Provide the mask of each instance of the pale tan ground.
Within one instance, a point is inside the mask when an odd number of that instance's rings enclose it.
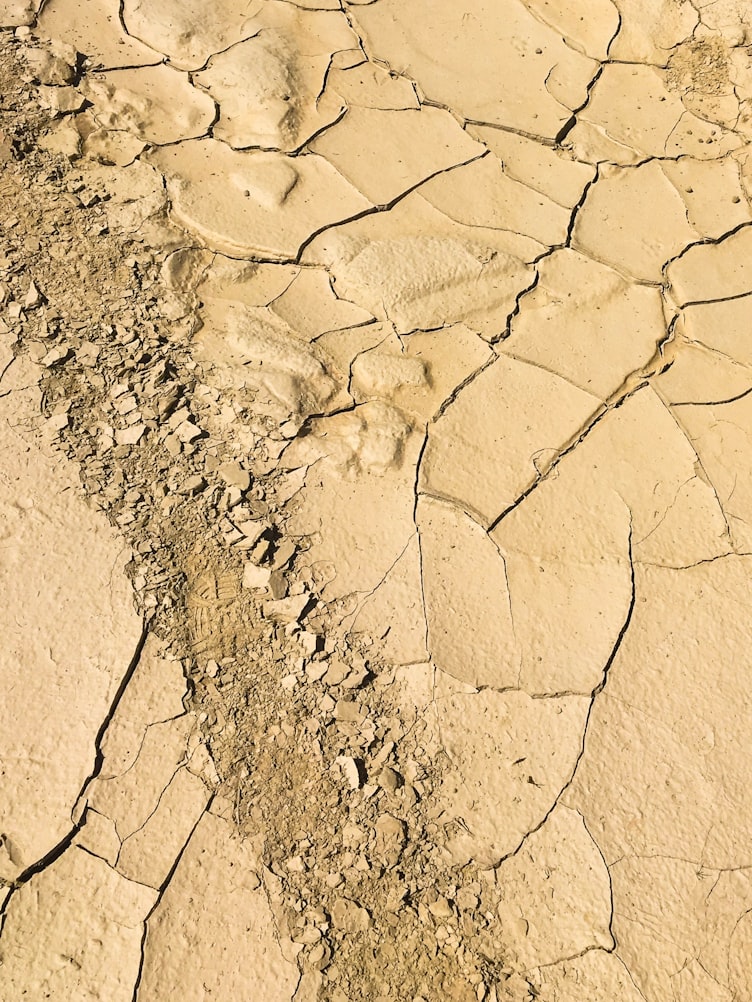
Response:
[[[0,575],[3,629],[0,748],[0,1002],[473,1002],[748,1002],[752,997],[752,717],[750,639],[752,527],[752,8],[742,0],[254,0],[123,0],[0,0]]]

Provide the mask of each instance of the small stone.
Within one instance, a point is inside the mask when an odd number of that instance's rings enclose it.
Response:
[[[335,718],[339,721],[354,723],[361,723],[364,717],[359,704],[351,700],[340,699],[336,701],[335,712]]]
[[[307,955],[306,960],[307,964],[314,970],[319,971],[324,971],[331,961],[332,953],[331,948],[323,940],[314,945]],[[341,875],[339,875],[341,883]]]
[[[269,554],[273,545],[271,540],[266,535],[262,535],[258,542],[252,547],[244,541],[238,545],[238,548],[246,550],[252,560],[256,563],[261,563],[265,561]]]
[[[306,654],[313,655],[318,649],[320,637],[316,634],[308,631],[300,631],[295,638],[298,644],[302,647]]]
[[[238,462],[229,462],[221,465],[218,472],[228,486],[233,486],[244,492],[249,489],[251,481],[250,473],[244,469]]]
[[[43,105],[58,114],[64,114],[80,111],[85,102],[84,98],[74,87],[66,86],[57,86],[41,85],[39,89],[40,100]]]
[[[145,424],[136,424],[124,429],[119,429],[115,431],[115,440],[118,445],[134,445],[139,443],[146,430]]]
[[[356,689],[360,687],[368,676],[368,670],[362,667],[358,667],[350,671],[346,677],[341,683],[342,687],[346,689]]]
[[[100,432],[97,441],[96,449],[98,454],[101,455],[111,450],[115,444],[113,436],[105,432]]]
[[[303,592],[302,594],[288,597],[284,599],[265,602],[263,606],[263,612],[265,616],[275,622],[284,623],[291,623],[299,620],[310,601],[310,596],[308,592]]]
[[[328,714],[332,713],[336,705],[332,697],[327,694],[321,698],[318,704],[319,710],[324,714]]]
[[[238,520],[233,520],[233,525],[242,535],[244,545],[239,548],[248,549],[252,549],[261,538],[270,528],[267,522],[256,520]]]
[[[222,534],[227,545],[232,545],[242,540],[243,538],[242,534],[238,531],[230,520],[226,518],[222,518],[218,524],[218,527]]]
[[[439,896],[436,901],[428,905],[428,909],[434,917],[443,920],[451,919],[454,914],[450,904],[445,897]]]
[[[306,674],[310,681],[319,681],[326,672],[327,666],[325,661],[312,661],[307,664],[305,669]]]
[[[90,342],[83,342],[76,351],[76,357],[80,364],[86,367],[92,367],[95,365],[100,353],[100,347]]]
[[[334,904],[331,911],[332,922],[335,927],[347,933],[364,932],[371,926],[371,918],[367,909],[359,905],[355,901],[345,898],[340,898]]]
[[[384,813],[376,820],[376,851],[387,866],[392,866],[397,863],[406,839],[404,823],[390,814]]]
[[[338,659],[333,659],[329,662],[329,666],[323,678],[324,682],[328,685],[338,685],[346,678],[350,671],[350,667],[345,663]]]
[[[44,367],[49,368],[57,364],[66,360],[70,357],[71,353],[70,349],[60,346],[51,349],[51,350],[44,355],[40,361]]]
[[[57,414],[49,418],[47,422],[47,426],[54,431],[60,431],[69,426],[69,418],[68,414]]]
[[[258,590],[266,589],[269,583],[271,572],[269,568],[260,567],[248,561],[244,566],[242,583],[242,587],[247,589]]]
[[[384,767],[381,771],[378,778],[379,785],[388,793],[392,794],[396,792],[401,782],[401,778],[397,772],[389,767]]]
[[[403,884],[399,883],[395,885],[392,885],[386,896],[386,907],[389,911],[397,913],[403,908],[405,899],[408,893],[408,888]]]
[[[99,128],[86,135],[83,144],[83,152],[86,157],[104,164],[120,167],[128,167],[145,148],[146,144],[137,138],[124,131]]]
[[[287,566],[296,554],[297,549],[292,540],[286,539],[278,545],[273,558],[272,565],[274,569],[281,569]]]
[[[307,924],[304,929],[293,937],[294,942],[300,943],[306,945],[312,945],[318,943],[322,937],[322,933],[315,925]]]
[[[114,406],[118,414],[124,416],[135,410],[138,406],[136,398],[132,395],[128,395],[117,399]]]
[[[164,440],[164,445],[166,449],[171,456],[176,457],[182,452],[182,445],[176,435],[167,435]]]
[[[192,442],[198,438],[203,434],[202,429],[189,420],[183,420],[175,429],[175,433],[180,441],[185,444]]]
[[[348,784],[353,789],[359,789],[363,783],[360,767],[356,759],[350,756],[339,755],[335,760],[335,764],[339,766],[341,772]]]
[[[190,477],[184,482],[179,491],[182,495],[194,495],[202,491],[207,486],[206,481],[201,475],[197,474]]]
[[[24,302],[25,308],[29,309],[37,307],[42,303],[42,296],[34,281],[32,280],[29,286]]]
[[[473,911],[478,907],[479,901],[478,896],[469,889],[464,887],[459,889],[456,896],[456,905],[463,911]]]
[[[76,51],[72,46],[59,42],[53,42],[50,47],[52,51],[48,51],[30,46],[23,49],[23,54],[36,79],[43,84],[53,86],[62,86],[72,83],[75,78],[75,67],[77,59]]]
[[[60,154],[74,160],[79,158],[81,142],[79,133],[70,119],[66,118],[58,121],[52,129],[46,134],[41,136],[39,140],[39,145],[49,152]]]
[[[100,195],[96,192],[92,190],[83,190],[78,194],[83,207],[89,208],[97,204],[100,200]]]
[[[402,800],[405,810],[411,810],[418,803],[418,796],[415,787],[410,784],[406,784],[402,789]]]
[[[243,493],[238,487],[228,487],[223,495],[222,506],[227,509],[232,509],[242,502],[243,498]]]
[[[289,588],[286,575],[281,570],[273,570],[270,576],[269,588],[274,599],[282,599],[286,597]]]

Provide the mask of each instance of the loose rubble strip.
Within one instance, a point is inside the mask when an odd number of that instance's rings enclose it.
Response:
[[[0,730],[0,1000],[205,1002],[744,1002],[752,997],[752,763],[749,631],[752,540],[752,6],[740,0],[301,0],[0,0],[0,456],[3,726]]]

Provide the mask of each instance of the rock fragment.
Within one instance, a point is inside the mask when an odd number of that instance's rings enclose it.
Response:
[[[338,756],[335,761],[348,785],[354,790],[358,789],[363,785],[362,772],[362,768],[355,758],[348,756]]]
[[[242,587],[253,590],[265,590],[269,585],[271,574],[271,570],[268,568],[260,567],[248,561],[244,566],[243,572]]]
[[[304,592],[283,599],[265,602],[263,606],[264,615],[277,623],[292,623],[299,620],[311,601],[310,593]]]
[[[59,41],[52,41],[47,48],[29,46],[24,49],[24,56],[37,80],[44,85],[61,86],[69,85],[74,82],[76,75],[77,52],[73,46]]]
[[[375,849],[377,857],[381,859],[386,867],[396,867],[406,840],[406,832],[404,822],[390,814],[384,813],[378,817],[375,827],[376,835],[376,842]],[[451,910],[448,915],[443,917],[451,917]]]
[[[332,920],[334,927],[344,933],[352,934],[367,931],[371,923],[371,919],[368,910],[349,898],[338,898],[332,908]]]

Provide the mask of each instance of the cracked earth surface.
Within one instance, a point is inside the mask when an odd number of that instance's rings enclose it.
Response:
[[[4,598],[0,751],[0,1001],[205,1002],[747,1002],[752,996],[752,839],[749,618],[752,546],[752,12],[745,0],[296,0],[215,0],[0,0],[0,581]]]

